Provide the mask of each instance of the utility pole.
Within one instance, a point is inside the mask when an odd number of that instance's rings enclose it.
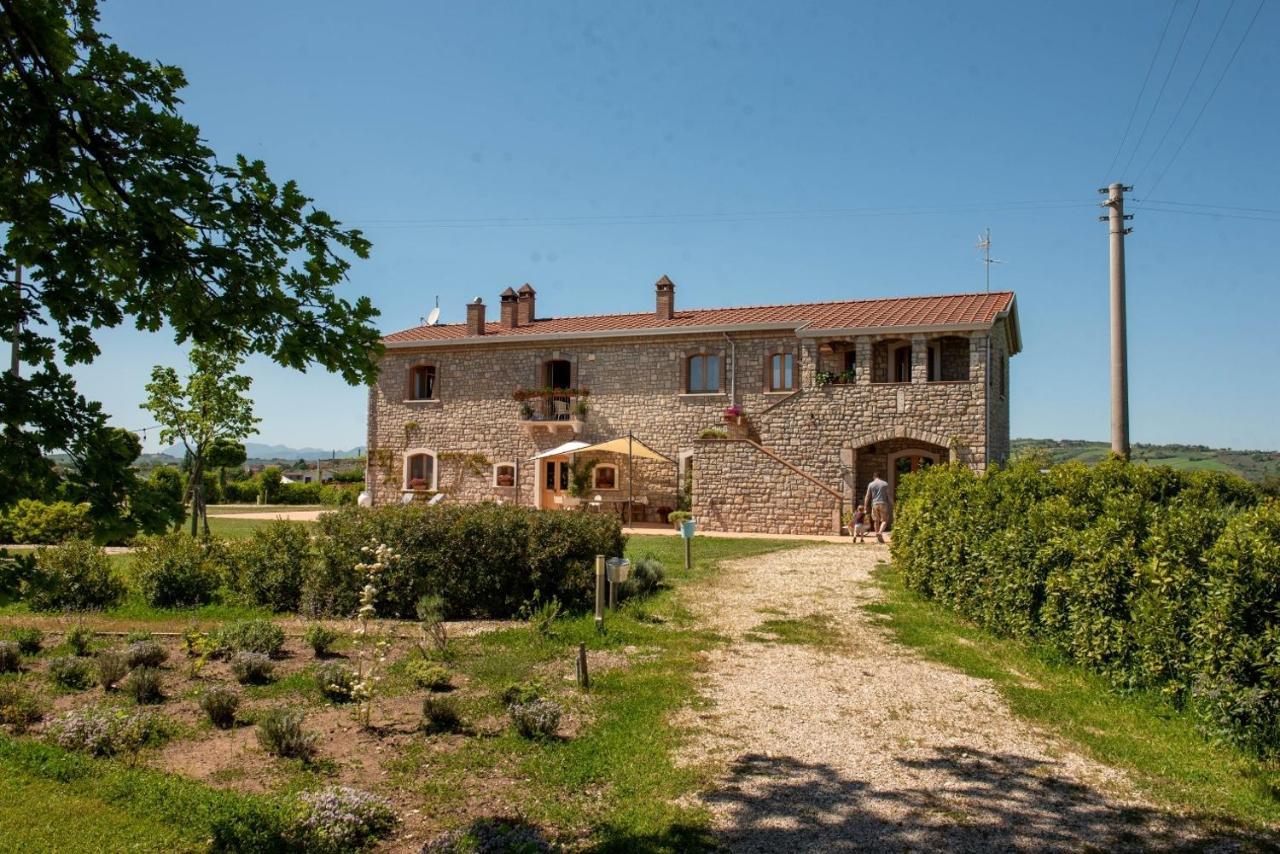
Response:
[[[1132,229],[1124,225],[1126,221],[1132,219],[1132,214],[1124,214],[1124,192],[1133,190],[1132,186],[1114,183],[1107,188],[1099,188],[1099,193],[1106,194],[1108,199],[1102,206],[1110,208],[1109,213],[1098,218],[1109,223],[1110,249],[1110,321],[1111,343],[1111,451],[1126,460],[1130,459],[1129,414],[1127,379],[1127,339],[1125,261],[1124,238]]]

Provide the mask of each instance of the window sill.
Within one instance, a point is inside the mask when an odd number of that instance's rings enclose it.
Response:
[[[796,389],[783,389],[775,390],[767,389],[762,392],[765,396],[770,396],[781,397],[794,394],[800,389]]]
[[[691,399],[695,400],[702,399],[727,399],[728,393],[721,391],[719,392],[682,392],[677,394],[678,399]]]
[[[403,399],[401,403],[409,405],[441,405],[442,401],[438,398],[422,399],[411,399]]]

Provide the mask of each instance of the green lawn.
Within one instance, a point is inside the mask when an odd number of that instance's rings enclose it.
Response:
[[[993,636],[905,588],[898,572],[884,565],[874,575],[887,597],[885,602],[867,608],[888,618],[886,624],[897,640],[930,658],[992,682],[1015,713],[1060,735],[1097,760],[1128,771],[1139,788],[1157,802],[1225,827],[1241,826],[1256,829],[1280,827],[1280,764],[1264,763],[1233,748],[1207,741],[1188,715],[1176,711],[1154,694],[1142,692],[1123,694],[1112,691],[1106,681],[1072,664],[1056,661],[1051,652]]]

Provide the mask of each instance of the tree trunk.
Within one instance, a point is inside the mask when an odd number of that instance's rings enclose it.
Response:
[[[203,508],[204,504],[203,465],[198,456],[193,461],[190,472],[191,484],[190,488],[192,503],[191,532],[192,537],[198,536],[200,522],[204,514]],[[206,534],[207,532],[207,519],[204,523]]]

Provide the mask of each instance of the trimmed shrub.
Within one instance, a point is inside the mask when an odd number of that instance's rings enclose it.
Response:
[[[40,629],[31,627],[15,627],[9,633],[11,640],[16,643],[20,652],[25,655],[33,656],[39,653],[43,641],[44,635]]]
[[[562,707],[554,701],[542,699],[536,699],[527,703],[514,703],[508,707],[509,714],[518,733],[525,738],[536,739],[552,738],[556,735],[563,711]]]
[[[11,542],[22,544],[58,544],[68,540],[88,538],[93,535],[93,525],[88,515],[89,505],[61,501],[46,503],[35,499],[25,498],[17,501],[5,514],[5,527]]]
[[[320,790],[301,794],[297,799],[297,812],[286,833],[290,842],[300,850],[320,854],[342,854],[362,850],[375,841],[389,835],[398,823],[391,802],[379,796],[354,788],[342,786],[330,786]]]
[[[228,481],[223,488],[223,497],[225,502],[251,504],[256,503],[260,494],[260,488],[258,482],[252,479],[237,481]]]
[[[317,666],[314,677],[316,686],[321,695],[333,702],[347,702],[351,700],[355,684],[355,675],[351,668],[337,662],[329,662]]]
[[[93,644],[94,632],[84,624],[78,624],[67,630],[63,640],[75,656],[87,656],[90,652]]]
[[[277,707],[265,711],[259,718],[257,728],[257,737],[262,747],[270,754],[286,758],[296,758],[306,761],[313,757],[315,753],[318,736],[304,731],[302,725],[305,715],[300,709]]]
[[[133,572],[139,590],[147,602],[154,607],[191,607],[211,602],[226,573],[226,558],[223,547],[215,539],[195,538],[176,532],[170,534],[144,538],[134,555]]]
[[[237,652],[230,658],[230,668],[236,680],[242,684],[261,684],[272,680],[273,663],[269,656],[254,652]]]
[[[5,673],[16,672],[20,670],[22,657],[19,646],[15,641],[0,641],[0,673]]]
[[[16,733],[25,732],[27,728],[41,720],[44,713],[44,708],[38,697],[19,681],[0,682],[0,724],[10,727]]]
[[[1237,477],[1133,465],[1114,459],[1092,467],[1071,463],[1041,471],[1039,463],[1028,461],[978,477],[966,468],[940,465],[902,478],[891,553],[908,586],[997,634],[1045,644],[1067,659],[1102,674],[1119,689],[1154,688],[1177,706],[1192,705],[1208,731],[1268,757],[1280,751],[1280,573],[1280,505],[1271,500],[1258,505],[1258,491]]]
[[[229,560],[237,589],[255,603],[280,612],[296,612],[299,608],[301,595],[315,560],[308,527],[300,523],[278,520],[252,531],[250,536],[229,546]]]
[[[570,608],[587,604],[593,594],[595,554],[620,555],[626,545],[618,519],[610,514],[542,512],[508,505],[448,503],[432,507],[400,505],[374,508],[349,508],[322,515],[318,523],[323,535],[318,541],[319,560],[305,598],[318,610],[346,615],[355,612],[363,579],[350,569],[361,560],[360,548],[371,542],[385,543],[401,556],[381,573],[377,605],[379,616],[414,617],[416,603],[426,593],[440,596],[446,617],[513,617],[524,603],[555,598]]]
[[[89,662],[80,658],[68,656],[51,659],[49,666],[49,676],[57,684],[63,687],[75,690],[81,690],[90,686],[93,682],[93,675]]]
[[[422,707],[423,719],[423,729],[430,733],[446,733],[458,731],[461,727],[461,720],[454,698],[446,695],[428,694],[423,699]]]
[[[284,632],[278,625],[266,620],[246,620],[226,623],[213,634],[213,642],[218,650],[224,653],[253,652],[274,657],[280,653],[285,641]]]
[[[162,719],[150,713],[130,713],[120,709],[101,707],[87,707],[65,713],[51,723],[47,732],[49,740],[60,747],[97,756],[109,756],[135,751],[142,747],[158,743],[168,736],[168,729]]]
[[[206,714],[214,726],[221,729],[227,729],[235,725],[236,715],[240,702],[240,695],[231,688],[222,686],[215,686],[206,691],[200,698],[200,707]]]
[[[138,704],[153,704],[162,702],[164,698],[162,681],[160,673],[157,669],[143,666],[133,670],[121,686]]]
[[[167,660],[168,654],[162,645],[152,640],[141,640],[130,643],[124,650],[125,660],[129,669],[141,667],[158,668]]]
[[[330,654],[332,647],[340,637],[340,632],[320,623],[312,623],[304,632],[303,639],[313,650],[315,657],[322,658]]]
[[[33,611],[82,611],[106,608],[119,604],[125,594],[125,586],[112,570],[110,562],[102,549],[85,540],[72,540],[57,546],[40,550],[36,558],[36,571],[24,585],[23,596]]]
[[[406,673],[416,687],[427,689],[431,691],[446,691],[452,687],[450,673],[446,667],[418,658],[413,658],[406,661]]]
[[[107,650],[100,653],[96,658],[97,682],[104,691],[114,690],[117,685],[130,672],[130,666],[126,655],[123,651]]]
[[[531,703],[542,698],[542,687],[534,682],[522,682],[520,683],[511,683],[506,686],[500,696],[503,705],[509,708],[513,705]]]

